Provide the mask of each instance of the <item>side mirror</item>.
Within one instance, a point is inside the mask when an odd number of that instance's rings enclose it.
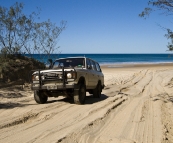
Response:
[[[64,67],[64,64],[62,63],[60,63],[60,67]]]
[[[91,70],[93,68],[91,66],[87,66],[89,67],[87,68]]]

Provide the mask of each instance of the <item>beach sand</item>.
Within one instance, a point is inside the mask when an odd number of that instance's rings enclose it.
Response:
[[[100,99],[94,99],[91,95],[87,94],[86,103],[85,105],[75,105],[72,100],[66,99],[62,97],[54,98],[49,98],[49,99],[47,104],[36,104],[33,97],[33,93],[27,84],[23,90],[20,86],[4,88],[0,89],[0,142],[5,143],[22,143],[26,142],[43,143],[100,143],[173,143],[173,64],[152,64],[134,65],[130,65],[106,65],[102,66],[102,70],[105,76],[105,88]]]

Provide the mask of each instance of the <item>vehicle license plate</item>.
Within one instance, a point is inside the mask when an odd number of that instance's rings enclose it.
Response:
[[[51,86],[47,86],[48,91],[49,90],[53,89],[57,89],[57,86],[55,85]]]

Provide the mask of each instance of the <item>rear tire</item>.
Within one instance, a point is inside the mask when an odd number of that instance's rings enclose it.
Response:
[[[35,90],[34,93],[34,97],[35,101],[39,104],[43,104],[47,102],[48,98],[45,94],[44,96],[44,93],[38,90]]]
[[[79,88],[80,89],[74,89],[74,95],[73,99],[74,97],[74,103],[76,104],[80,104],[78,105],[84,104],[86,95],[86,88],[84,84],[81,84]]]
[[[96,87],[93,91],[93,97],[96,98],[100,98],[101,96],[102,89],[101,84],[100,82],[99,82]]]

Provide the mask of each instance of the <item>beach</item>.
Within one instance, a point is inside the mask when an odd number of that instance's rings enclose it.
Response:
[[[161,63],[159,64],[120,64],[102,65],[101,67],[104,74],[105,82],[105,86],[100,99],[94,99],[88,92],[85,105],[75,105],[72,100],[63,97],[53,98],[49,98],[47,104],[37,104],[34,100],[33,93],[30,89],[30,85],[26,84],[25,86],[17,86],[2,88],[0,90],[0,143],[19,143],[23,142],[32,143],[80,143],[169,143],[173,142],[173,63]]]

